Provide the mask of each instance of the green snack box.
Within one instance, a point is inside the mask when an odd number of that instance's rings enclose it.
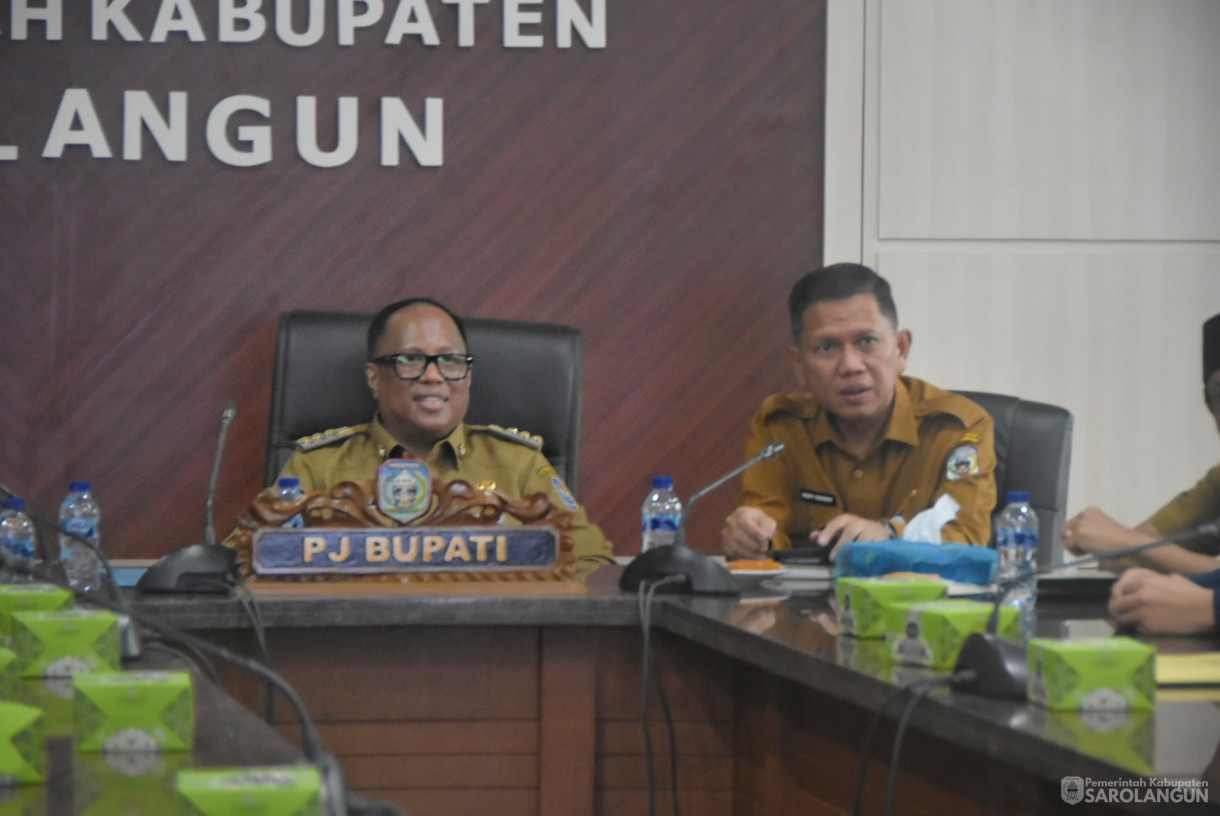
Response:
[[[1070,747],[1077,751],[1098,757],[1136,773],[1150,775],[1154,773],[1155,719],[1153,711],[1104,710],[1098,711],[1066,712],[1053,711],[1037,706],[1028,706],[1029,722],[1045,737]]]
[[[22,677],[63,676],[89,672],[118,671],[120,665],[117,616],[109,611],[76,609],[67,611],[43,612],[18,612],[13,614],[13,638]]]
[[[1028,699],[1055,711],[1146,710],[1153,708],[1156,694],[1155,651],[1153,647],[1125,637],[1109,637],[1066,640],[1031,639],[1028,658],[1030,670],[1027,692]]]
[[[136,752],[187,751],[192,747],[194,730],[194,697],[190,672],[184,671],[132,671],[113,674],[81,674],[75,676],[75,749],[81,752]]]
[[[46,778],[46,763],[45,738],[42,713],[39,709],[13,702],[0,702],[0,785],[43,783]]]
[[[963,643],[970,634],[984,632],[994,605],[978,601],[946,600],[899,604],[887,606],[885,621],[885,637],[895,661],[903,664],[939,668],[950,668],[955,665]],[[1000,606],[998,633],[1001,637],[1015,639],[1019,637],[1018,609],[1011,606]]]
[[[0,816],[47,816],[47,802],[46,787],[42,785],[25,785],[0,787]]]
[[[933,600],[943,597],[947,588],[944,582],[928,578],[886,579],[882,578],[845,577],[837,580],[835,586],[838,611],[839,632],[861,638],[882,638],[884,633],[884,609],[891,604]]]
[[[0,699],[14,699],[16,694],[16,687],[19,673],[16,653],[10,649],[0,647]]]
[[[12,616],[14,612],[31,611],[53,611],[74,608],[74,597],[69,590],[47,584],[0,584],[0,646],[12,647]]]
[[[187,803],[186,812],[195,816],[230,816],[239,812],[245,816],[323,816],[323,808],[321,796],[322,786],[320,774],[315,767],[302,765],[227,769],[185,769],[178,772],[176,786],[180,797]]]
[[[127,816],[134,814],[169,816],[182,813],[184,809],[175,791],[175,775],[190,760],[187,753],[73,753],[74,801],[73,813],[79,816]]]
[[[46,737],[70,737],[74,734],[73,699],[73,685],[70,677],[19,678],[16,688],[16,699],[23,704],[41,709],[44,716],[44,729]]]
[[[885,676],[892,664],[892,657],[884,642],[878,639],[867,639],[841,635],[836,640],[836,663],[863,673],[878,677]]]

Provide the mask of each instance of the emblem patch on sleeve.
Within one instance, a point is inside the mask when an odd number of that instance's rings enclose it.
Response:
[[[578,510],[579,506],[562,480],[557,475],[551,477],[551,482],[563,503],[572,511]]]
[[[977,446],[967,444],[959,446],[953,450],[946,461],[945,476],[947,480],[953,481],[979,472],[979,458]]]

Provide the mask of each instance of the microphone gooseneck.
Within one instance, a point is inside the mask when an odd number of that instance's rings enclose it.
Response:
[[[223,407],[221,421],[221,426],[206,496],[206,511],[204,543],[210,546],[215,544],[214,511],[214,502],[218,484],[219,475],[229,428],[236,414],[236,404],[232,401],[227,401]]]
[[[678,527],[675,537],[675,546],[685,546],[685,540],[686,522],[691,509],[695,502],[741,473],[759,463],[779,455],[785,448],[785,442],[776,440],[769,443],[758,454],[719,478],[695,492],[685,504],[680,515]]]
[[[752,458],[694,493],[685,504],[680,517],[673,544],[650,549],[634,559],[624,570],[619,582],[620,589],[636,592],[643,582],[656,582],[673,575],[683,580],[667,582],[665,591],[729,595],[739,594],[739,589],[726,568],[705,554],[690,549],[685,543],[686,522],[692,506],[697,500],[742,472],[764,460],[777,456],[784,448],[784,442],[772,441]]]

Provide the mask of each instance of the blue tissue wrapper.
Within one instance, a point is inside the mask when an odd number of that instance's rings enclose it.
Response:
[[[836,556],[836,577],[875,577],[897,572],[908,572],[938,575],[943,578],[969,584],[988,585],[994,582],[1000,557],[995,549],[954,543],[937,545],[901,540],[891,540],[880,542],[850,542],[840,547]]]

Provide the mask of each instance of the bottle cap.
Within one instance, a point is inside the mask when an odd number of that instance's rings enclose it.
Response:
[[[294,477],[283,477],[278,479],[277,486],[282,489],[294,489],[299,487],[300,482],[298,478]]]
[[[25,501],[22,497],[13,496],[5,500],[4,506],[16,511],[21,512],[25,511],[27,506]]]
[[[674,485],[673,478],[669,476],[658,475],[652,478],[652,489],[659,489],[672,490]]]
[[[1029,494],[1027,491],[1017,490],[1010,490],[1007,494],[1007,504],[1028,504],[1030,500]]]
[[[71,481],[69,487],[69,492],[88,492],[91,488],[91,483],[88,481]]]

